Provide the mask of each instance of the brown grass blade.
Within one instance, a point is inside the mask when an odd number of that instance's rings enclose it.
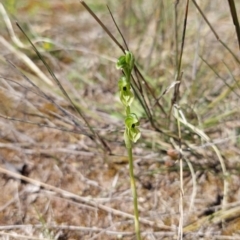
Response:
[[[240,27],[239,23],[236,9],[234,0],[228,0],[230,10],[233,21],[233,23],[235,26],[237,36],[239,47],[240,50]]]

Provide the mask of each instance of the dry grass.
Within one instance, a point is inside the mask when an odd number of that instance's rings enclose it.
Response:
[[[9,34],[9,27],[0,13],[0,148],[1,176],[0,183],[2,194],[0,201],[0,239],[102,239],[134,239],[133,208],[128,173],[127,154],[122,141],[124,112],[117,96],[117,81],[120,74],[115,68],[115,61],[122,53],[78,1],[6,1],[2,2],[13,25],[13,30],[20,43],[16,42]],[[219,42],[190,0],[189,11],[181,69],[183,73],[179,99],[183,156],[183,184],[184,188],[183,205],[184,217],[183,225],[184,239],[239,239],[240,199],[239,173],[240,139],[239,102],[240,89],[239,51],[237,38],[227,1],[198,1],[203,12],[220,38]],[[174,24],[174,1],[120,1],[108,1],[109,6],[135,57],[139,68],[151,90],[144,87],[143,93],[154,123],[150,122],[139,101],[134,106],[134,110],[141,118],[142,139],[134,147],[135,168],[143,239],[176,239],[179,220],[179,162],[174,160],[178,157],[178,132],[174,109],[170,112],[174,89],[163,94],[168,87],[174,84],[180,50],[185,8],[185,1],[180,1],[177,7],[178,17],[177,28]],[[21,25],[45,59],[78,109],[83,113],[94,132],[90,131],[83,119],[63,95],[27,41],[14,23],[15,19]],[[104,2],[86,1],[118,40],[122,42]],[[94,133],[98,134],[108,147],[104,146]],[[236,57],[220,43],[224,42]],[[239,13],[240,4],[236,1],[236,7]],[[178,34],[177,49],[175,28]],[[155,100],[162,95],[158,105]],[[223,164],[226,168],[223,174]]]

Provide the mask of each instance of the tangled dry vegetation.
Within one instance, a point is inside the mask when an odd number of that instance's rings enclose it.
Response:
[[[0,16],[0,158],[1,165],[0,230],[0,239],[134,239],[133,209],[128,172],[127,155],[123,142],[123,126],[124,112],[118,98],[117,83],[120,74],[115,68],[116,59],[123,53],[83,6],[77,1],[14,1],[2,0]],[[181,66],[181,81],[179,97],[177,101],[181,134],[181,145],[183,152],[183,227],[184,239],[240,239],[240,186],[239,139],[240,129],[239,112],[240,88],[239,47],[236,33],[227,1],[210,1],[202,0],[199,6],[219,38],[212,31],[191,0],[189,4],[185,41]],[[143,76],[144,81],[138,73],[135,77],[143,89],[140,95],[145,97],[145,110],[138,100],[133,109],[141,118],[142,139],[134,146],[135,172],[139,202],[141,229],[143,239],[177,239],[179,223],[180,175],[178,156],[179,136],[176,118],[177,108],[172,106],[178,64],[179,60],[187,1],[181,1],[175,6],[173,1],[107,1],[115,19],[136,59],[138,68]],[[104,1],[85,1],[88,5],[121,43],[121,39]],[[23,34],[16,25],[15,20],[22,27],[52,70],[74,104],[67,99]],[[240,13],[240,3],[236,1],[236,8]]]

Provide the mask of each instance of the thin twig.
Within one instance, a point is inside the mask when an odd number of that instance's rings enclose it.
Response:
[[[175,2],[174,13],[174,23],[175,39],[175,65],[176,69],[177,70],[178,62],[178,55],[179,57],[178,53],[179,55],[178,51],[179,53],[178,42],[178,7],[179,1],[177,1]],[[176,71],[175,75],[176,73],[177,75],[177,71]]]
[[[183,29],[181,45],[180,54],[178,62],[176,78],[176,81],[179,81],[179,84],[176,84],[174,89],[174,93],[171,101],[172,103],[170,110],[170,112],[169,116],[170,116],[172,109],[172,108],[176,102],[177,103],[179,99],[179,91],[182,80],[182,70],[181,72],[182,59],[184,47],[186,31],[187,23],[188,12],[189,0],[187,0],[185,12],[185,16],[184,20]]]
[[[126,41],[121,31],[116,22],[110,9],[108,5],[107,6],[107,7],[111,16],[112,19],[118,31],[121,36],[121,38],[122,38],[124,43],[127,50],[129,51],[129,49]]]
[[[81,226],[67,225],[62,225],[46,224],[46,227],[49,229],[67,230],[71,231],[88,232],[96,233],[103,232],[108,235],[117,236],[133,236],[134,234],[134,232],[126,231],[115,231],[103,228]],[[19,229],[33,228],[37,229],[42,228],[42,224],[30,225],[16,225],[0,226],[0,230],[3,231],[5,231]],[[145,231],[141,233],[143,234],[141,235],[146,236],[150,234],[154,234],[154,236],[161,236],[165,237],[169,236],[169,237],[174,235],[176,233],[172,232],[159,232]],[[42,237],[41,240],[44,240]]]
[[[176,105],[175,104],[177,118],[178,136],[179,137],[178,141],[179,141],[178,145],[179,145],[179,159],[180,171],[179,169],[180,175],[180,186],[179,203],[179,209],[180,215],[178,233],[178,239],[181,240],[183,239],[183,221],[184,217],[183,206],[183,198],[184,194],[183,183],[183,159],[182,144],[181,129],[181,125],[179,119],[179,107]]]
[[[28,240],[26,239],[31,240],[49,240],[49,238],[42,238],[42,237],[40,238],[32,236],[23,235],[15,233],[10,233],[0,232],[0,235],[13,238],[14,239],[23,239]]]
[[[240,50],[240,27],[239,23],[236,9],[235,5],[235,1],[233,0],[228,0],[229,5],[231,14],[233,21],[233,25],[234,23],[236,31],[239,47]]]

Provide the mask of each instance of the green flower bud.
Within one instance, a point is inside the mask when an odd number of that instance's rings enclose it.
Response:
[[[125,51],[126,54],[122,56],[119,57],[117,62],[116,67],[118,69],[122,69],[128,80],[129,82],[130,80],[130,78],[131,72],[134,66],[134,57],[132,53],[128,51]]]
[[[132,53],[128,51],[124,51],[126,52],[125,57],[126,62],[130,72],[131,72],[134,66],[134,57]]]

